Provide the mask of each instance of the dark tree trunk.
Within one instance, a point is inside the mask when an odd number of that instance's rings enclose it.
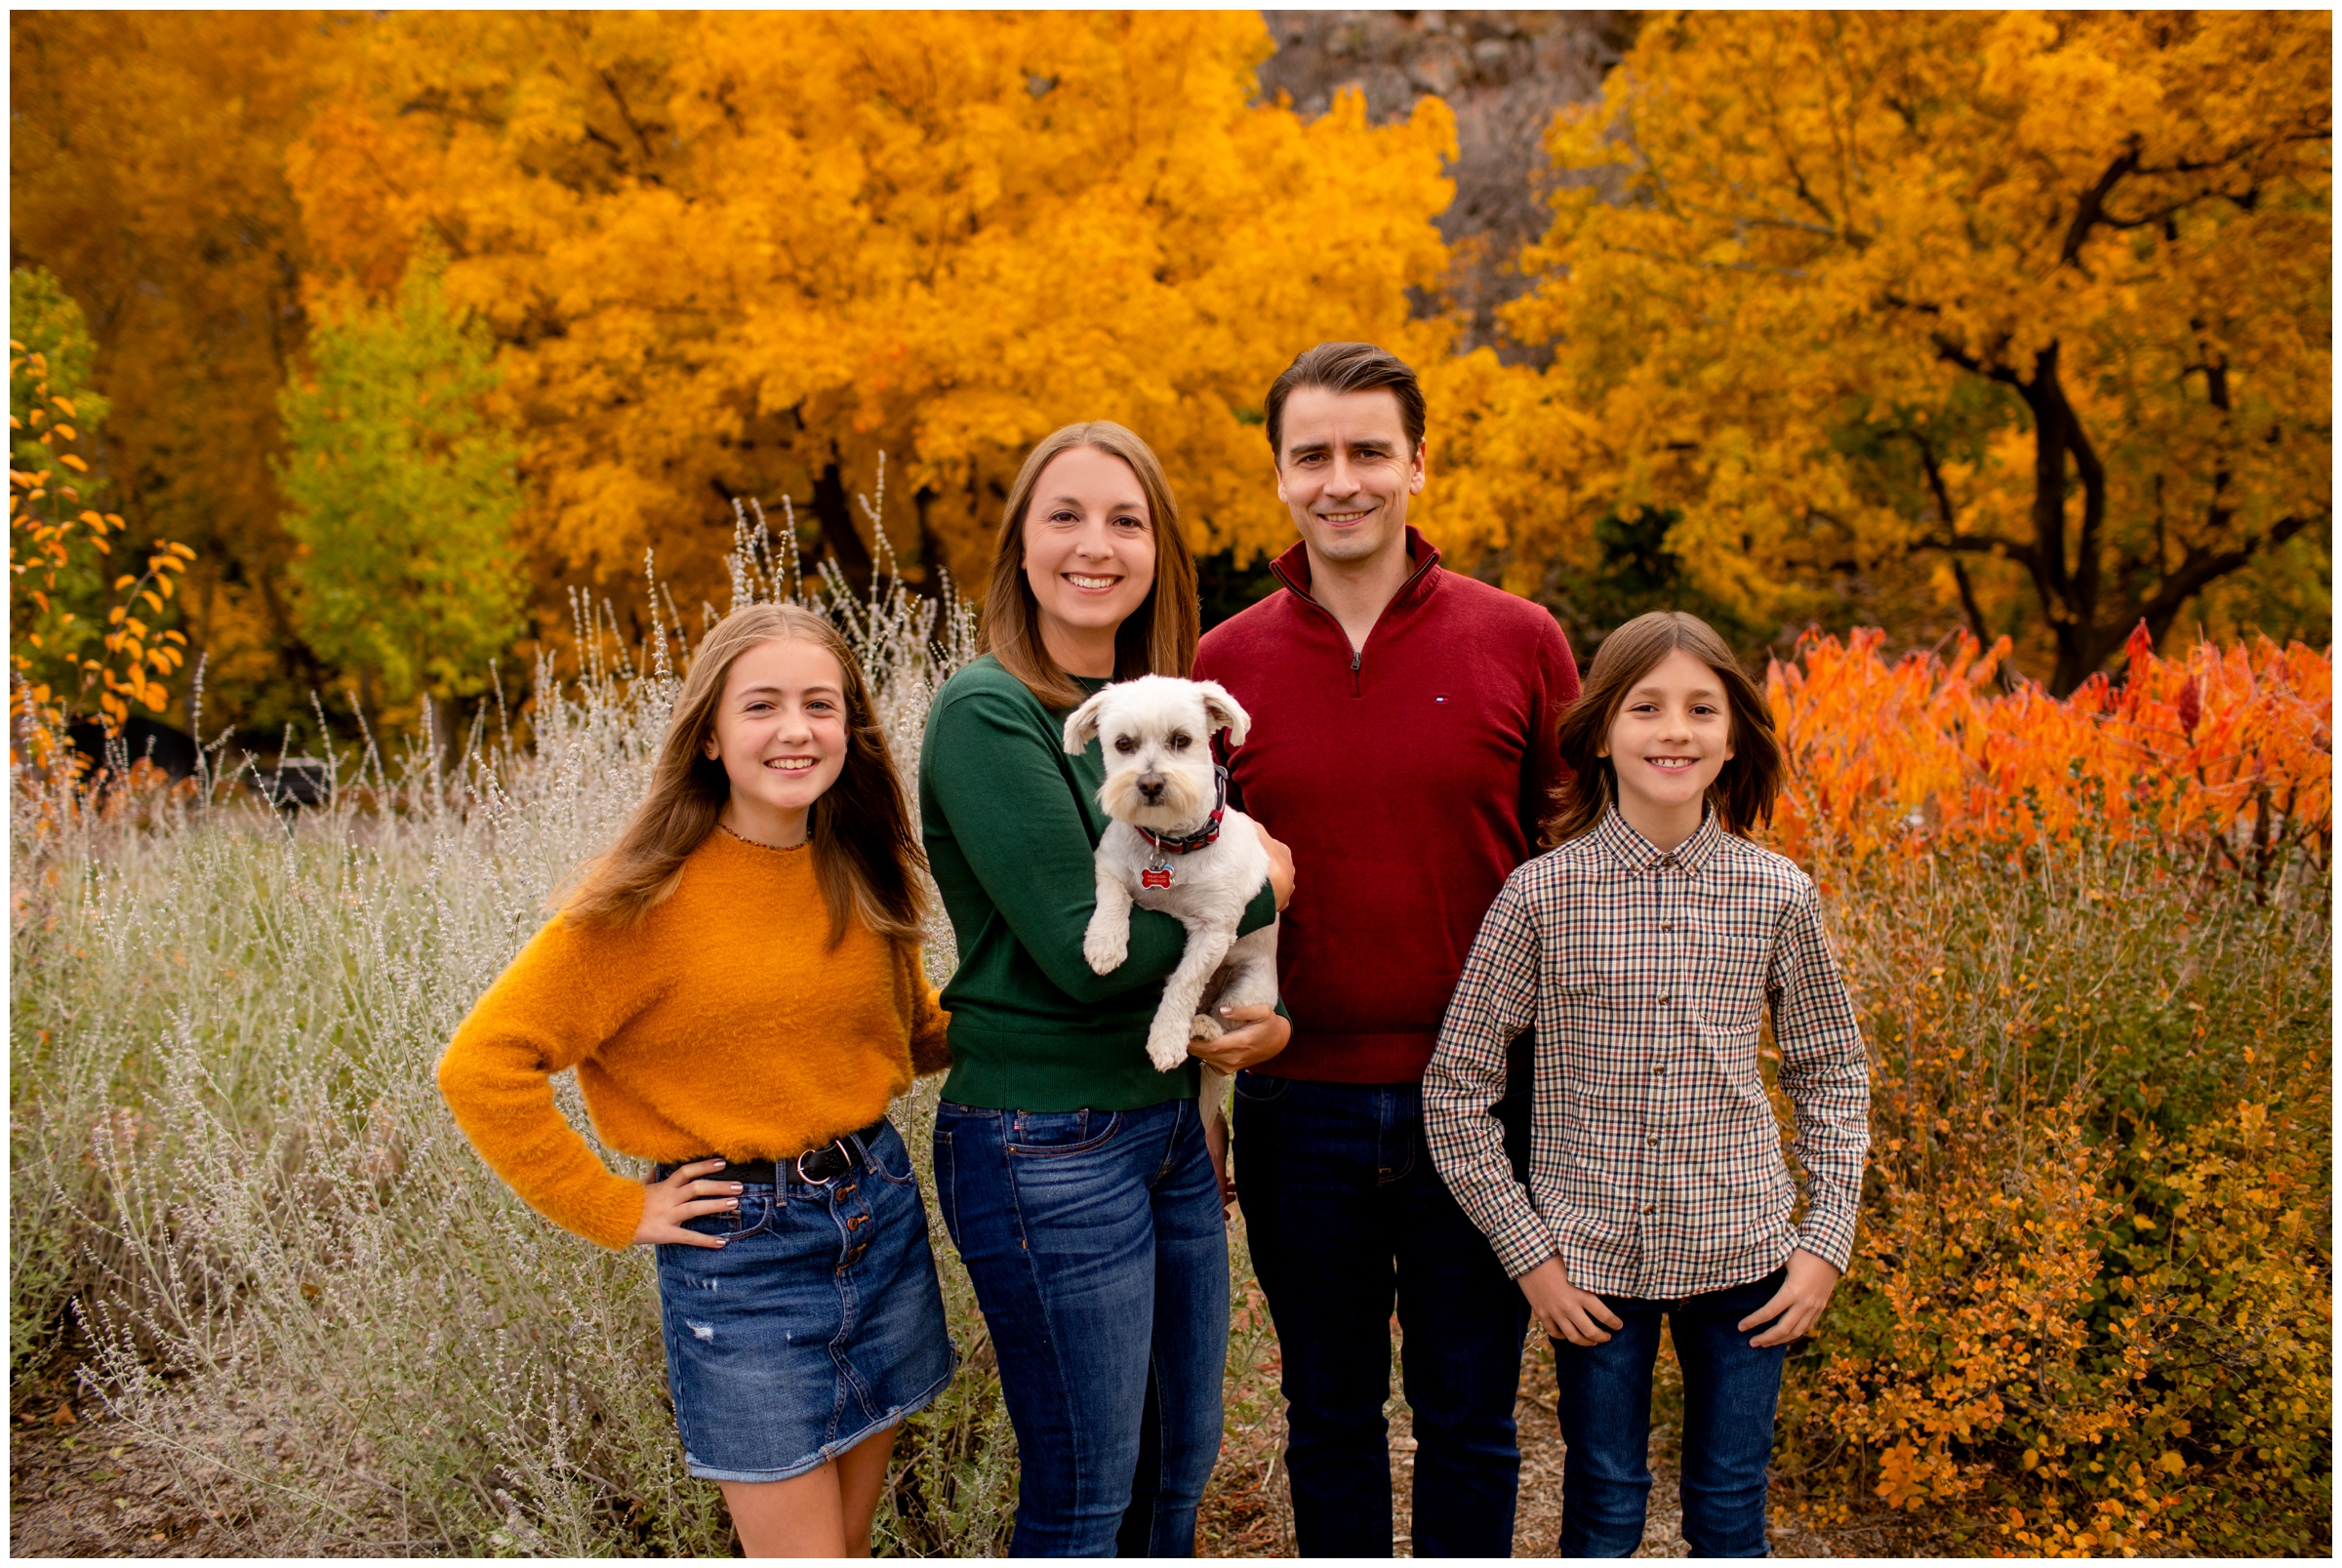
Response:
[[[914,493],[913,502],[917,522],[922,577],[920,587],[925,596],[932,598],[940,597],[948,563],[943,543],[933,528],[932,507],[940,494],[931,487],[923,486]]]
[[[871,582],[872,556],[855,527],[839,462],[833,460],[823,467],[813,485],[813,507],[826,548],[850,586],[859,591],[866,590]]]

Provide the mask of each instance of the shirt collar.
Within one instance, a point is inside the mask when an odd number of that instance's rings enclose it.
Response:
[[[1704,871],[1723,833],[1713,805],[1705,807],[1702,824],[1692,836],[1671,852],[1660,850],[1627,823],[1615,803],[1609,807],[1595,829],[1595,837],[1635,874],[1646,874],[1672,863],[1696,877]]]
[[[1440,553],[1411,523],[1405,526],[1405,538],[1410,563],[1410,576],[1386,610],[1408,608],[1428,594],[1439,571]],[[1272,575],[1299,596],[1311,599],[1312,583],[1306,542],[1297,542],[1270,565]]]

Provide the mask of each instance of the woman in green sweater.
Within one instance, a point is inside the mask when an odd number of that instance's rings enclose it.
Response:
[[[1105,771],[1098,743],[1071,756],[1061,745],[1066,713],[1111,679],[1190,672],[1199,630],[1195,573],[1159,462],[1142,441],[1118,424],[1095,421],[1059,429],[1030,454],[1008,497],[985,615],[988,651],[939,692],[921,748],[920,790],[927,855],[957,938],[960,967],[945,992],[952,1065],[935,1128],[935,1174],[948,1226],[972,1277],[994,1347],[1022,1462],[1013,1551],[1020,1555],[1191,1555],[1197,1505],[1219,1449],[1229,1298],[1224,1208],[1198,1112],[1196,1065],[1159,1073],[1146,1058],[1147,1027],[1186,941],[1184,927],[1162,912],[1134,909],[1128,959],[1110,975],[1092,974],[1080,948],[1096,897],[1091,856],[1108,821],[1096,798]],[[1290,1034],[1285,1019],[1261,1008],[1230,1014],[1231,1033],[1192,1050],[1229,1071],[1269,1060]],[[1291,858],[1264,834],[1274,870],[1239,929],[1267,926],[1292,892]]]

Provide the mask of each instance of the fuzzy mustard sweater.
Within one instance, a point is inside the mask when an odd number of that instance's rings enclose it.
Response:
[[[788,1156],[873,1122],[913,1077],[949,1066],[945,1013],[913,948],[886,941],[856,922],[834,950],[810,848],[773,851],[715,831],[687,859],[678,888],[632,932],[550,920],[477,1003],[439,1063],[438,1083],[458,1121],[491,1168],[553,1222],[612,1248],[628,1246],[645,1207],[644,1186],[610,1171],[555,1106],[550,1076],[574,1066],[597,1135],[618,1151],[670,1163],[712,1153],[739,1161]]]

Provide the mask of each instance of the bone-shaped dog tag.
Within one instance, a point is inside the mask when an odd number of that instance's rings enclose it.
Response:
[[[1143,867],[1141,874],[1142,887],[1149,889],[1167,889],[1172,886],[1173,876],[1171,868],[1166,865],[1162,867]]]

